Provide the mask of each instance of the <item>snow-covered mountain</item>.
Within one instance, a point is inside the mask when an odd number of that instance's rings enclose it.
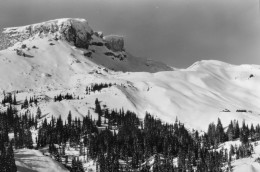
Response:
[[[5,91],[19,91],[18,98],[22,101],[26,96],[33,95],[48,97],[47,101],[40,102],[40,106],[46,114],[53,115],[67,114],[70,109],[75,116],[85,116],[88,109],[94,107],[94,100],[97,98],[110,108],[124,108],[135,112],[142,118],[147,111],[167,122],[174,122],[176,116],[189,127],[205,130],[210,122],[216,121],[219,116],[226,126],[232,119],[245,120],[249,123],[258,123],[260,111],[260,86],[260,66],[254,65],[245,65],[237,66],[217,61],[201,61],[195,63],[187,69],[173,70],[173,68],[158,62],[132,56],[125,50],[123,37],[117,36],[105,36],[101,33],[93,31],[85,19],[59,19],[21,27],[7,28],[2,33],[1,46],[3,50],[0,51],[0,90]],[[94,83],[117,83],[116,85],[88,95],[84,94],[86,87]],[[54,95],[69,92],[83,99],[71,101],[52,102]],[[245,112],[236,112],[243,109]]]
[[[16,92],[18,102],[22,103],[26,97],[37,96],[44,118],[50,119],[52,115],[66,117],[70,110],[74,116],[83,117],[90,111],[94,118],[98,118],[94,111],[94,102],[97,97],[102,104],[110,109],[118,109],[122,108],[136,112],[142,118],[148,112],[168,123],[173,123],[176,117],[188,127],[206,131],[210,122],[216,122],[219,117],[225,127],[231,120],[236,119],[240,121],[244,120],[248,123],[258,124],[260,120],[260,65],[243,65],[237,66],[214,60],[196,62],[186,69],[177,69],[155,61],[133,56],[125,50],[123,37],[115,35],[104,36],[101,32],[94,32],[85,19],[58,19],[21,27],[5,28],[0,35],[0,88],[1,92],[0,96],[2,99],[6,92]],[[86,94],[86,87],[96,83],[112,83],[111,87]],[[66,100],[54,102],[54,95],[70,93],[80,99]],[[28,107],[32,113],[36,113],[36,107]],[[33,152],[36,157],[40,156],[38,152]],[[22,159],[19,163],[26,163]],[[0,105],[1,109],[7,108]],[[50,164],[54,164],[49,158]],[[18,107],[19,112],[23,111]],[[27,168],[26,164],[22,165]]]

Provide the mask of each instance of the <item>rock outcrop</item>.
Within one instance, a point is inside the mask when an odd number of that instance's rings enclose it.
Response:
[[[124,51],[124,38],[122,36],[112,35],[108,35],[110,36],[106,36],[103,38],[105,42],[106,47],[111,50],[115,52],[122,51]]]
[[[36,24],[26,26],[9,28],[4,29],[0,36],[0,50],[5,49],[13,45],[17,42],[21,42],[24,40],[28,39],[33,36],[38,35],[40,36],[53,35],[54,38],[64,39],[69,42],[73,43],[76,47],[83,48],[88,48],[90,40],[92,39],[93,31],[90,27],[85,19],[72,19],[68,18],[70,19],[58,19]]]
[[[50,36],[56,40],[62,39],[67,41],[77,46],[75,47],[88,49],[90,43],[94,36],[100,39],[100,42],[92,42],[93,45],[99,46],[103,46],[103,44],[109,49],[114,52],[121,52],[125,51],[124,46],[124,39],[122,36],[114,35],[103,36],[103,32],[94,32],[88,24],[85,19],[63,18],[65,19],[58,19],[30,25],[19,27],[6,28],[0,31],[0,50],[5,49],[13,45],[18,42],[21,42],[34,36],[41,36],[39,37]]]

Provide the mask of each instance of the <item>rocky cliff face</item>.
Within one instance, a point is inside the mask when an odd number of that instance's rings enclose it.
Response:
[[[67,41],[77,46],[75,47],[88,49],[90,43],[94,36],[98,37],[102,41],[98,45],[104,44],[107,48],[114,52],[121,52],[125,51],[124,44],[124,38],[121,36],[113,35],[105,36],[100,32],[94,32],[88,24],[85,19],[64,18],[66,19],[58,19],[30,25],[19,27],[6,28],[0,31],[0,50],[5,49],[13,45],[18,42],[21,42],[32,37],[37,36],[42,37],[46,36],[50,36],[55,39],[62,39]]]
[[[53,20],[46,22],[21,27],[17,27],[9,28],[4,29],[0,36],[0,50],[5,49],[13,45],[17,42],[20,42],[29,38],[36,35],[41,36],[52,36],[56,39],[63,39],[74,44],[76,47],[83,48],[88,48],[91,39],[93,34],[93,31],[89,26],[86,20],[82,19],[56,19],[58,20]]]
[[[11,47],[10,42],[11,41],[7,40],[6,35],[2,33],[3,31],[3,29],[0,29],[0,50],[2,50],[8,48],[10,45]]]
[[[105,36],[104,39],[104,41],[107,43],[105,44],[107,48],[115,52],[122,51],[124,51],[124,40],[122,36],[112,35],[108,35],[110,36]]]

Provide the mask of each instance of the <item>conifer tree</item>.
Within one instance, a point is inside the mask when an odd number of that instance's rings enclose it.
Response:
[[[23,108],[27,109],[29,104],[28,99],[27,101],[27,96],[26,99],[25,99],[23,104]]]
[[[79,160],[77,160],[77,171],[75,172],[85,172],[85,170],[84,170],[82,162]]]
[[[70,110],[67,118],[68,122],[69,129],[71,127],[72,121],[72,117],[71,112]]]
[[[235,129],[234,133],[235,131],[234,136],[235,138],[233,139],[235,139],[239,138],[240,134],[240,129],[238,121],[234,121],[236,125],[235,124],[235,128],[234,131]]]
[[[249,134],[249,130],[247,126],[245,125],[245,121],[243,121],[242,127],[240,131],[240,141],[244,144],[246,144],[248,141]]]
[[[228,140],[231,141],[234,139],[234,131],[233,122],[231,121],[228,127],[227,133],[228,135]]]
[[[37,108],[36,117],[38,119],[40,119],[42,114],[40,107]]]
[[[6,156],[7,162],[7,166],[9,170],[7,171],[10,172],[16,172],[17,170],[16,164],[15,163],[14,154],[12,146],[12,143],[10,143],[7,151],[7,158]]]
[[[17,103],[16,98],[16,94],[14,94],[13,103],[15,106]]]
[[[216,127],[216,131],[217,143],[221,143],[225,141],[225,135],[223,127],[220,119],[218,117],[218,122]]]
[[[77,162],[75,157],[73,157],[72,162],[71,168],[71,172],[77,172]]]
[[[33,147],[32,135],[30,130],[28,129],[25,134],[25,146],[30,149],[34,148]]]

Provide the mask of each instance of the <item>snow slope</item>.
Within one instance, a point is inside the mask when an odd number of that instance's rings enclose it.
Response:
[[[23,149],[18,149],[20,150],[15,150],[15,160],[18,172],[62,172],[68,172],[68,170],[58,163],[51,158],[42,154],[39,150]]]
[[[260,141],[256,141],[251,143],[252,146],[254,151],[250,157],[240,159],[236,159],[236,155],[233,155],[231,163],[232,168],[233,172],[256,172],[260,171],[260,165],[259,161],[260,153]],[[224,143],[219,146],[218,150],[223,149],[227,149],[227,152],[231,151],[230,150],[230,146],[233,145],[233,147],[237,147],[241,145],[241,144],[240,140],[236,140],[234,141],[229,141]]]

